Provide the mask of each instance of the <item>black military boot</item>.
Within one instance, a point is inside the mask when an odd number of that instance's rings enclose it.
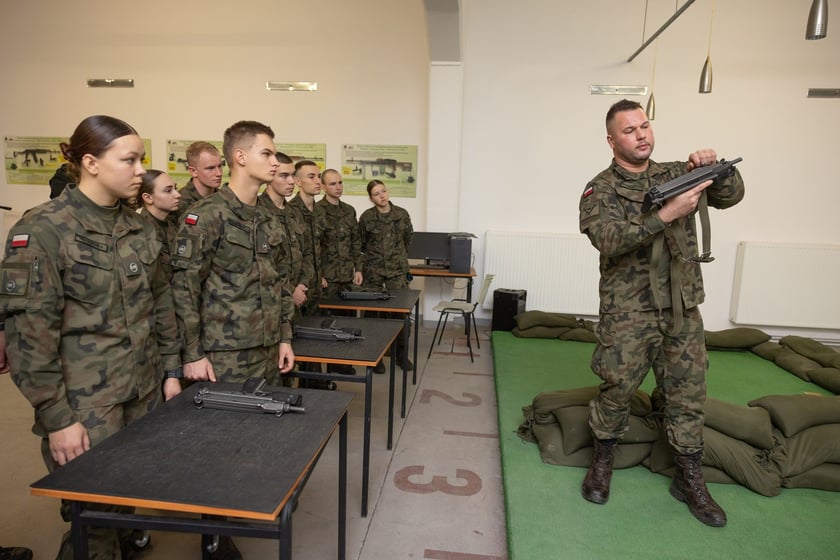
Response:
[[[722,527],[726,525],[727,518],[725,513],[709,494],[703,475],[701,465],[701,451],[691,455],[675,455],[676,468],[670,489],[671,495],[688,506],[689,510],[698,520],[707,525],[715,527]]]
[[[595,439],[593,457],[582,486],[582,495],[586,500],[598,504],[603,504],[608,502],[614,457],[614,453],[617,443],[617,439],[601,440]]]

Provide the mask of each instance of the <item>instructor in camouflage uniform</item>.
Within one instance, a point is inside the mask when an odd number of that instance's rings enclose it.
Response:
[[[687,505],[692,514],[705,524],[717,527],[726,525],[726,514],[709,494],[701,469],[707,360],[702,319],[698,307],[704,298],[694,214],[704,196],[710,206],[723,209],[735,205],[744,197],[744,185],[739,173],[723,180],[706,182],[643,214],[641,205],[648,190],[701,166],[716,163],[716,151],[707,148],[690,154],[687,162],[658,163],[649,159],[655,146],[652,127],[644,111],[637,102],[622,100],[610,107],[606,117],[607,140],[615,155],[612,164],[587,184],[580,201],[580,229],[600,253],[600,319],[596,331],[598,342],[590,366],[602,380],[598,396],[590,403],[589,425],[595,439],[593,459],[582,486],[583,498],[600,505],[608,501],[614,453],[618,441],[627,431],[630,400],[651,367],[654,372],[658,391],[664,399],[665,429],[677,463],[670,493]]]
[[[65,189],[57,198],[28,211],[10,232],[0,275],[0,313],[4,318],[12,377],[35,411],[34,433],[42,437],[42,454],[49,470],[69,462],[154,408],[162,399],[161,385],[164,379],[167,399],[180,391],[180,348],[170,287],[158,258],[162,248],[151,225],[119,201],[137,195],[144,172],[141,162],[145,156],[144,144],[131,125],[109,116],[90,116],[79,124],[69,141],[60,145],[79,187]],[[89,527],[91,557],[96,558],[119,558],[120,546],[116,528]],[[59,558],[73,557],[68,533],[64,536]],[[121,507],[90,504],[86,508],[125,512]],[[69,504],[62,504],[62,516],[69,521]]]
[[[287,290],[288,257],[284,243],[285,233],[257,201],[260,186],[273,180],[278,164],[273,143],[274,133],[268,126],[252,121],[239,121],[226,130],[224,136],[224,151],[231,170],[230,184],[217,193],[198,202],[183,216],[172,256],[173,286],[177,314],[184,338],[183,362],[185,378],[192,380],[243,382],[251,377],[264,377],[272,384],[279,384],[279,374],[290,371],[294,362]]]

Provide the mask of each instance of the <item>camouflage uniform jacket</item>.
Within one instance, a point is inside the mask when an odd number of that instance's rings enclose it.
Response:
[[[193,183],[193,179],[190,179],[185,186],[180,189],[181,198],[179,202],[179,208],[177,213],[177,217],[182,217],[190,206],[204,198],[197,190]]]
[[[648,170],[640,173],[631,173],[614,162],[587,184],[580,201],[580,231],[588,236],[592,244],[600,253],[600,313],[612,313],[657,310],[649,275],[653,256],[653,241],[656,236],[664,236],[663,252],[656,275],[660,299],[663,310],[672,307],[671,277],[679,278],[680,285],[676,287],[681,295],[684,309],[690,309],[702,303],[705,297],[699,263],[687,260],[698,255],[697,230],[693,213],[677,220],[667,227],[658,216],[656,206],[643,215],[641,209],[645,194],[651,188],[686,173],[686,162],[657,163],[651,160]],[[706,189],[709,206],[722,209],[736,204],[744,197],[744,184],[738,171],[732,176],[716,182]],[[689,255],[681,255],[680,245],[687,248]]]
[[[98,207],[77,188],[65,190],[60,196],[27,212],[11,231],[6,244],[6,256],[0,270],[0,313],[6,317],[6,334],[13,379],[35,409],[36,423],[33,431],[42,436],[64,428],[79,420],[74,411],[107,406],[142,397],[160,389],[163,371],[180,367],[180,347],[171,290],[158,257],[162,248],[151,226],[124,204],[115,209]]]
[[[316,203],[316,211],[319,219],[321,266],[321,275],[330,283],[349,283],[353,281],[354,271],[362,271],[363,261],[363,256],[361,252],[361,239],[355,210],[353,206],[339,200],[337,205],[332,204],[324,197]]]
[[[364,263],[363,272],[366,277],[375,277],[390,278],[407,275],[409,269],[408,260],[408,250],[413,234],[413,228],[409,214],[406,210],[389,202],[391,209],[388,213],[381,213],[375,206],[364,211],[359,220],[362,250],[364,254]]]
[[[164,220],[160,220],[144,208],[139,211],[140,216],[153,226],[155,231],[157,240],[162,244],[161,258],[167,277],[171,280],[172,274],[170,259],[171,248],[178,230],[178,220],[171,214]]]
[[[244,205],[228,187],[223,187],[219,192],[196,203],[183,218],[172,251],[173,283],[176,312],[184,336],[183,362],[188,363],[199,360],[209,351],[218,352],[270,346],[284,340],[291,340],[291,328],[284,298],[291,298],[286,288],[288,260],[284,243],[285,233],[262,207]]]
[[[278,224],[271,227],[279,227],[282,231],[284,237],[283,241],[288,269],[286,290],[291,294],[304,277],[308,278],[314,275],[311,256],[304,257],[304,248],[303,241],[305,233],[304,227],[296,221],[293,214],[285,207],[280,209],[265,191],[258,198],[258,206],[262,206]],[[288,316],[294,316],[294,303],[291,298],[284,298],[288,306]]]
[[[304,228],[303,244],[303,251],[304,259],[308,260],[311,254],[311,269],[305,261],[304,272],[311,275],[302,277],[307,281],[298,282],[305,284],[311,291],[320,292],[321,283],[319,230],[317,226],[316,209],[309,210],[298,194],[287,202],[287,208],[292,214],[294,220]]]

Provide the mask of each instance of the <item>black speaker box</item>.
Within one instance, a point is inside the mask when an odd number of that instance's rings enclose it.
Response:
[[[449,271],[455,273],[469,273],[471,269],[471,246],[472,240],[468,237],[453,237],[450,237],[450,262]]]
[[[493,295],[492,331],[511,331],[516,325],[514,318],[517,314],[524,312],[526,308],[526,303],[527,291],[520,289],[495,289]]]

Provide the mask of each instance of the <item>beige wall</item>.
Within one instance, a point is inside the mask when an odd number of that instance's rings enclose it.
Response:
[[[420,161],[425,162],[428,94],[428,52],[423,0],[394,2],[387,0],[311,0],[304,3],[281,0],[262,0],[182,2],[156,0],[134,3],[93,0],[67,4],[36,0],[0,3],[0,112],[0,136],[69,136],[82,118],[95,113],[113,114],[131,123],[144,136],[152,139],[153,166],[164,166],[166,139],[221,139],[224,129],[238,119],[256,119],[272,126],[278,141],[327,143],[327,166],[339,167],[342,143],[418,145]],[[18,210],[48,199],[48,187],[7,185],[4,176],[0,177],[0,202]],[[318,81],[317,93],[265,91],[265,81]],[[424,220],[424,162],[418,171],[419,198],[394,200],[419,220]],[[87,89],[87,77],[134,78],[134,89]],[[360,211],[370,206],[367,197],[347,197]]]
[[[611,154],[605,139],[604,114],[617,97],[589,95],[589,84],[650,84],[655,51],[657,55],[655,85],[657,116],[654,125],[657,142],[654,160],[685,159],[690,152],[702,147],[715,147],[723,158],[744,157],[740,168],[749,190],[743,203],[729,211],[712,211],[713,251],[718,260],[704,267],[708,298],[703,308],[707,329],[716,330],[731,327],[728,318],[737,243],[742,240],[840,244],[840,181],[836,172],[840,99],[806,99],[808,87],[840,87],[840,25],[822,41],[806,41],[804,37],[809,1],[716,1],[711,50],[714,73],[713,94],[697,94],[700,73],[707,51],[712,0],[698,0],[653,44],[631,63],[625,61],[641,45],[645,1],[593,0],[585,2],[546,0],[461,0],[464,78],[463,131],[459,228],[480,235],[488,229],[574,233],[578,232],[578,199],[586,182],[609,164]],[[674,12],[674,1],[649,0],[648,35]],[[474,244],[478,264],[483,262],[482,240]]]

